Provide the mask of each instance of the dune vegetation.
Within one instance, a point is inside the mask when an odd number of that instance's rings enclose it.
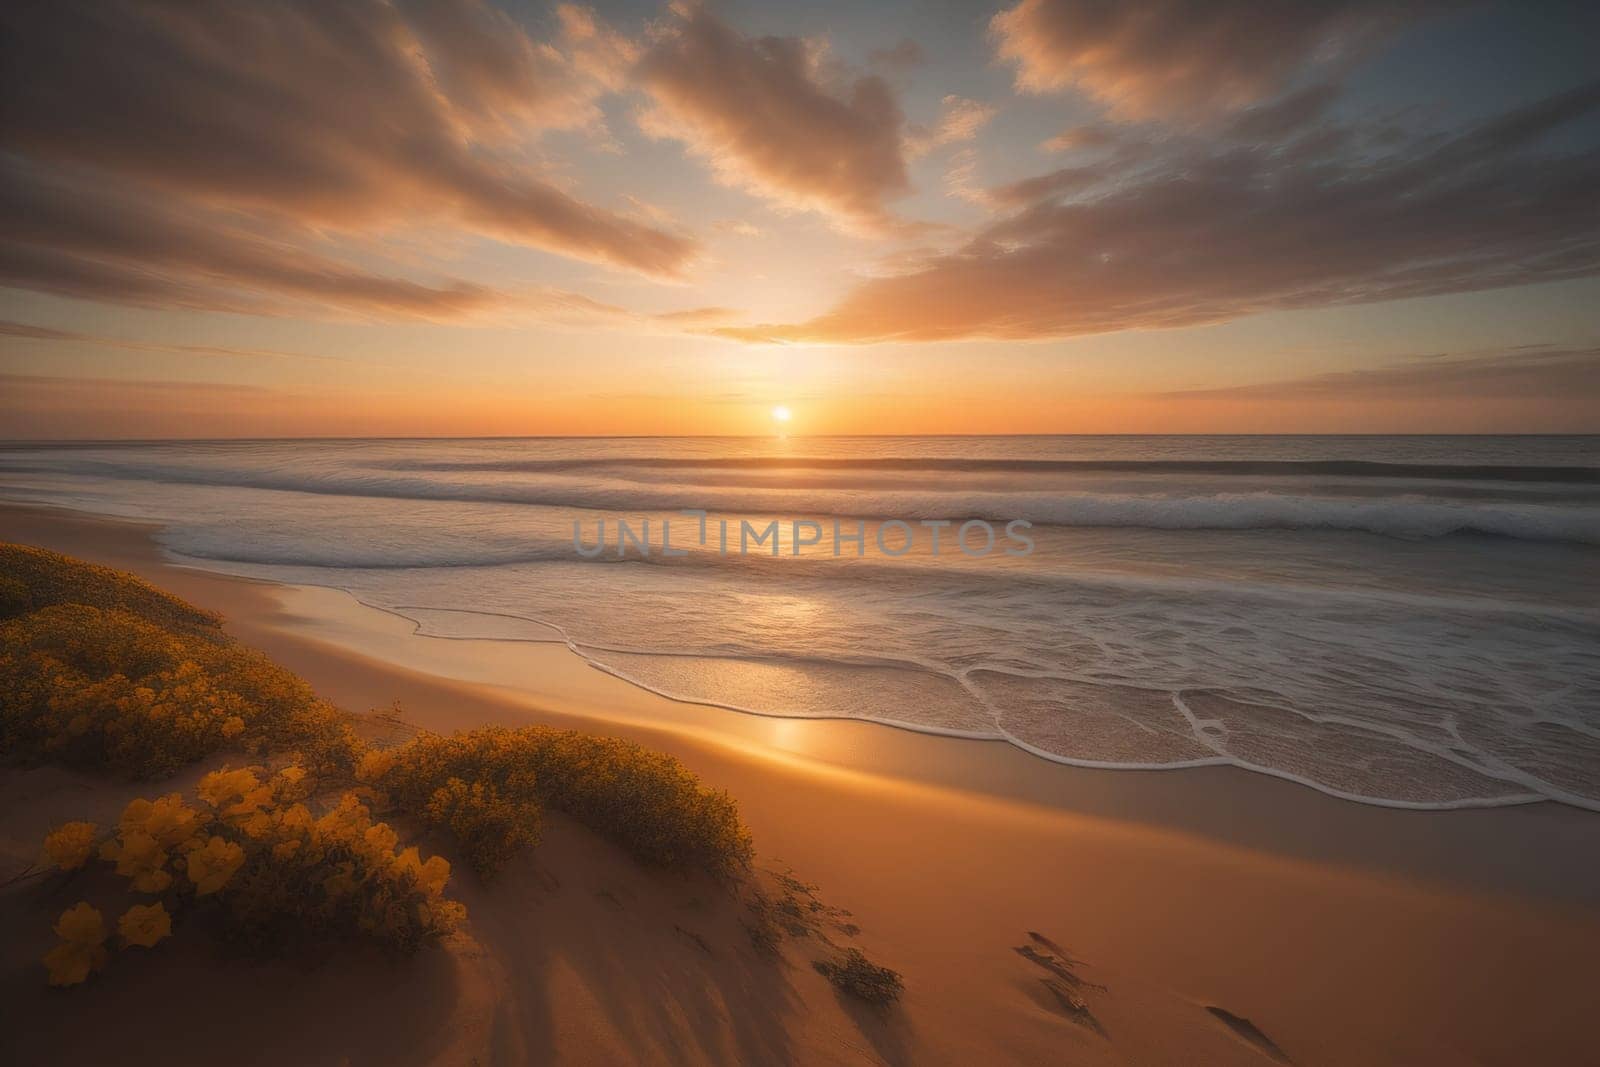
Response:
[[[561,813],[650,866],[711,876],[743,907],[753,947],[770,958],[791,938],[836,950],[830,932],[853,936],[857,929],[798,879],[780,874],[770,892],[755,874],[753,842],[730,795],[707,787],[677,759],[624,740],[541,726],[489,727],[443,736],[425,733],[389,746],[362,736],[391,733],[393,715],[349,715],[321,699],[302,679],[225,633],[220,618],[124,573],[31,547],[0,544],[0,762],[21,768],[49,764],[111,779],[160,780],[201,762],[211,767],[188,794],[173,790],[129,802],[111,827],[75,820],[55,827],[44,839],[40,861],[5,884],[43,876],[47,895],[83,896],[53,923],[59,941],[42,959],[49,984],[75,987],[111,965],[116,953],[148,950],[190,925],[248,955],[325,954],[347,944],[407,955],[450,934],[467,918],[464,905],[445,894],[453,871],[444,855],[423,856],[424,842],[454,854],[487,881],[538,841],[547,811]],[[900,977],[851,950],[814,964],[840,990],[878,1005],[899,997]]]
[[[407,813],[449,828],[466,858],[482,876],[493,875],[520,845],[535,842],[542,808],[563,812],[648,864],[731,875],[749,866],[753,851],[750,835],[738,818],[736,803],[725,793],[706,789],[677,759],[624,740],[538,726],[517,729],[487,728],[443,737],[425,734],[396,749],[368,751],[358,770],[358,777]]]
[[[300,678],[225,634],[220,619],[129,575],[35,548],[0,544],[0,692],[0,754],[13,763],[51,763],[133,779],[159,778],[223,750],[254,756],[269,752],[288,754],[317,774],[350,774],[363,749],[347,717],[318,697]]]
[[[649,864],[731,877],[748,869],[754,850],[731,797],[705,787],[677,759],[625,741],[545,728],[487,729],[446,737],[425,734],[386,750],[360,738],[359,721],[322,700],[299,678],[223,632],[220,619],[126,574],[34,548],[0,544],[0,759],[15,765],[53,764],[114,777],[156,780],[202,760],[238,756],[245,765],[210,772],[188,799],[176,792],[129,803],[115,828],[70,821],[47,837],[40,865],[114,900],[115,926],[87,899],[64,911],[55,926],[61,942],[44,960],[52,984],[75,985],[109,963],[111,948],[148,948],[190,919],[251,953],[276,953],[355,940],[409,952],[448,933],[466,916],[464,907],[444,895],[451,864],[402,841],[402,825],[442,831],[458,854],[486,878],[500,870],[519,850],[537,844],[543,810],[561,811]]]
[[[191,804],[180,793],[131,801],[108,834],[92,823],[71,822],[58,827],[44,840],[44,855],[51,866],[71,877],[88,867],[98,875],[96,899],[113,899],[120,914],[113,939],[100,909],[84,899],[62,914],[55,927],[61,941],[43,958],[51,985],[74,986],[108,965],[111,949],[150,948],[171,934],[174,922],[193,920],[226,941],[256,955],[325,950],[343,942],[364,941],[398,952],[410,952],[450,932],[465,915],[464,906],[443,896],[451,865],[439,855],[423,860],[417,846],[399,848],[399,834],[388,824],[376,821],[354,792],[345,792],[318,818],[308,805],[314,787],[303,768],[291,764],[269,775],[256,768],[214,771],[200,780]]]

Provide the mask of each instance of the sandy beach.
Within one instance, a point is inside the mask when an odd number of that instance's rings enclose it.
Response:
[[[233,1042],[239,1062],[420,1063],[563,1061],[1262,1063],[1272,1054],[1208,1008],[1248,1020],[1295,1064],[1581,1063],[1588,1054],[1593,959],[1600,946],[1600,818],[1553,803],[1451,812],[1399,811],[1335,800],[1298,785],[1223,767],[1142,773],[1056,766],[1001,743],[937,737],[867,723],[771,719],[670,701],[597,671],[558,643],[433,639],[337,590],[273,586],[170,565],[142,527],[43,509],[5,507],[0,537],[127,569],[201,606],[223,612],[233,635],[266,651],[350,711],[401,705],[405,722],[433,731],[536,721],[629,737],[678,756],[708,783],[736,795],[764,865],[790,869],[860,928],[858,944],[905,976],[905,1000],[885,1016],[847,1004],[801,962],[760,974],[728,946],[739,938],[704,888],[643,870],[578,827],[558,823],[536,853],[487,890],[464,875],[458,888],[473,915],[466,933],[399,971],[364,962],[314,972],[230,962],[197,994],[192,969],[220,966],[196,949],[149,962],[135,979],[62,997],[36,980],[44,916],[7,902],[6,1041],[22,1062],[99,1060],[172,1030],[162,1005],[204,999],[257,1019],[242,1029],[185,1021],[194,1041]],[[59,819],[111,813],[138,789],[45,769],[5,772],[0,837],[8,866],[30,860],[40,835]],[[1102,992],[1091,999],[1103,1035],[1072,1022],[1050,1003],[1036,965],[1018,953],[1034,933],[1067,949]],[[312,1023],[286,1032],[269,1019],[291,1006]],[[73,1021],[89,1009],[122,1021],[86,1030]]]

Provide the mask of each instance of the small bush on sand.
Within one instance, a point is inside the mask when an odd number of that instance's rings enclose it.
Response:
[[[214,772],[201,779],[192,804],[176,793],[151,800],[137,798],[126,807],[116,828],[102,840],[92,823],[67,823],[47,836],[43,850],[48,863],[67,872],[98,861],[126,880],[128,892],[148,897],[123,911],[116,928],[121,947],[151,947],[170,934],[174,919],[211,914],[222,937],[257,955],[278,954],[362,940],[399,952],[410,952],[450,932],[465,915],[464,907],[442,895],[451,868],[438,856],[423,861],[415,847],[397,852],[398,836],[386,823],[372,821],[368,809],[349,793],[318,818],[304,801],[308,777],[302,767],[290,766],[269,777],[259,767]],[[55,928],[62,940],[44,959],[51,985],[76,985],[107,964],[109,934],[100,911],[85,901],[64,913]]]
[[[507,819],[524,819],[520,840],[536,840],[538,811],[542,807],[565,813],[647,863],[730,875],[748,866],[752,853],[751,837],[739,820],[735,801],[724,792],[708,789],[675,758],[626,741],[537,726],[516,729],[488,728],[446,737],[425,734],[398,748],[370,753],[357,773],[363,782],[384,793],[401,810],[442,824],[439,812],[491,827],[492,848],[468,848],[469,859],[488,874],[497,869],[517,843]],[[483,784],[482,797],[465,793],[451,782]]]
[[[873,964],[859,949],[849,948],[836,959],[813,962],[814,968],[840,990],[873,1005],[887,1005],[897,1000],[903,991],[902,977],[893,970]]]
[[[521,847],[534,845],[538,842],[541,812],[538,802],[531,794],[504,796],[495,784],[475,781],[470,784],[452,776],[430,796],[423,813],[428,823],[448,829],[477,873],[486,880],[499,872]]]
[[[225,748],[251,753],[294,750],[314,773],[351,770],[361,746],[340,714],[293,674],[222,633],[216,619],[127,575],[19,546],[0,546],[0,558],[19,567],[8,579],[25,584],[25,598],[1,591],[10,604],[24,598],[28,609],[0,622],[0,755],[24,762],[51,762],[135,778],[159,777]]]

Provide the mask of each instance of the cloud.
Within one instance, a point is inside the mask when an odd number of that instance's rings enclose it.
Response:
[[[563,50],[531,40],[514,21],[477,0],[368,0],[154,5],[108,0],[104,4],[9,4],[0,16],[0,94],[6,101],[0,148],[7,184],[85,188],[91,200],[164,205],[148,216],[123,222],[113,262],[87,256],[83,231],[104,224],[102,203],[63,200],[50,206],[55,228],[28,225],[27,246],[7,256],[11,282],[62,292],[67,287],[185,292],[184,304],[221,307],[269,303],[246,292],[271,275],[276,289],[315,289],[317,274],[331,281],[323,302],[344,299],[363,314],[389,304],[405,310],[427,304],[440,313],[478,303],[490,294],[481,286],[451,284],[436,290],[319,262],[314,247],[297,279],[290,250],[314,244],[318,234],[365,238],[430,225],[450,225],[511,243],[662,277],[677,276],[697,251],[693,239],[587,203],[552,184],[525,161],[527,140],[542,128],[597,122],[598,53],[612,46],[568,18]],[[246,237],[237,262],[205,234],[215,228]],[[148,265],[132,254],[136,242],[164,254]],[[264,256],[266,241],[283,246]]]
[[[1447,139],[1428,138],[1384,157],[1306,160],[1269,146],[1225,145],[1155,161],[1104,190],[1068,201],[1046,199],[988,225],[955,251],[929,255],[916,271],[863,282],[828,313],[799,324],[730,328],[723,335],[748,340],[834,343],[971,338],[1029,339],[1214,323],[1265,311],[1361,303],[1591,276],[1600,272],[1600,153],[1591,140],[1561,152],[1548,146],[1575,140],[1554,136],[1600,109],[1600,80],[1527,106]]]
[[[694,155],[706,160],[721,183],[752,192],[786,208],[821,212],[851,231],[882,232],[894,224],[884,202],[910,191],[902,151],[902,114],[886,82],[875,76],[862,77],[847,85],[829,85],[816,49],[797,38],[746,38],[701,7],[686,8],[665,27],[640,61],[636,77],[653,102],[640,116],[640,127],[651,136],[682,141]]]
[[[1255,142],[1278,141],[1309,127],[1323,116],[1338,94],[1338,88],[1330,83],[1311,86],[1268,103],[1250,107],[1240,112],[1229,121],[1224,131],[1229,136],[1239,140]]]
[[[942,114],[938,124],[932,131],[914,127],[906,138],[906,153],[914,158],[946,145],[972,140],[977,134],[997,113],[997,109],[989,105],[954,95],[946,95],[942,101]]]
[[[1060,168],[1045,174],[996,187],[986,191],[987,200],[991,203],[1011,207],[1030,204],[1047,199],[1090,189],[1103,183],[1116,174],[1116,167],[1104,164],[1097,164]]]
[[[1072,127],[1040,144],[1040,148],[1049,152],[1059,152],[1086,149],[1098,149],[1115,145],[1118,141],[1118,136],[1114,130],[1104,125],[1092,124]]]
[[[207,357],[325,362],[349,362],[340,357],[255,348],[144,341],[53,328],[0,319],[0,337],[57,343],[76,343],[140,353],[166,353]]]
[[[1600,399],[1600,347],[1572,348],[1533,346],[1496,353],[1418,357],[1379,367],[1326,373],[1287,380],[1219,388],[1172,391],[1152,395],[1170,399],[1195,400],[1237,400],[1284,403],[1333,400],[1346,401],[1377,400],[1391,402],[1478,399],[1489,400],[1542,399],[1570,401]]]
[[[43,175],[18,166],[0,203],[0,285],[77,298],[155,308],[220,310],[259,314],[288,314],[319,310],[333,316],[440,321],[483,318],[563,324],[627,321],[629,311],[573,292],[542,286],[493,287],[449,277],[421,281],[366,270],[232,214],[181,209],[151,195],[111,191],[98,183],[70,179],[56,170]]]
[[[664,323],[687,328],[720,325],[738,321],[743,317],[742,313],[734,309],[720,306],[706,306],[656,314],[653,318]]]
[[[479,137],[488,134],[510,135],[520,126],[552,128],[580,128],[601,120],[595,101],[599,87],[575,59],[552,45],[532,40],[515,20],[483,0],[396,0],[395,6],[421,45],[426,68],[450,110]],[[569,40],[594,40],[595,26],[582,9],[563,10],[560,20]]]
[[[488,287],[454,279],[432,285],[356,268],[214,212],[198,211],[150,196],[110,190],[101,184],[14,166],[0,204],[0,284],[80,298],[152,306],[272,313],[308,306],[357,314],[438,319],[454,318],[505,303],[506,296]]]
[[[1157,0],[1136,4],[1112,4],[1094,0],[1025,0],[994,15],[990,28],[1000,57],[1015,64],[1018,89],[1043,94],[1073,87],[1095,98],[1121,118],[1202,118],[1256,103],[1278,94],[1306,70],[1334,65],[1442,4],[1383,0],[1317,0],[1313,2],[1260,3],[1255,0]]]
[[[988,190],[983,188],[978,176],[978,159],[976,151],[969,147],[953,152],[948,161],[943,180],[944,189],[948,196],[988,208],[992,202]]]

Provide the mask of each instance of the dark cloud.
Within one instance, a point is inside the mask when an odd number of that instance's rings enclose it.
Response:
[[[846,85],[831,86],[814,51],[802,39],[773,37],[746,38],[701,7],[693,6],[672,21],[641,60],[636,74],[655,105],[641,117],[641,126],[651,135],[678,139],[710,164],[720,180],[790,207],[817,210],[856,230],[884,230],[893,222],[884,202],[910,191],[903,154],[903,116],[886,82],[875,76],[861,77]]]
[[[1417,0],[1313,0],[1152,0],[1135,4],[1106,3],[1102,0],[1023,0],[993,17],[991,28],[1000,56],[1016,64],[1018,88],[1043,93],[1075,86],[1125,117],[1205,117],[1275,97],[1308,69],[1339,63],[1374,41],[1444,4]]]
[[[1050,198],[991,224],[956,251],[928,256],[917,270],[864,282],[830,312],[803,324],[727,329],[723,334],[748,340],[855,342],[981,337],[1023,339],[1218,322],[1263,311],[1376,301],[1589,276],[1600,271],[1600,147],[1573,124],[1600,109],[1600,82],[1593,82],[1451,136],[1383,156],[1304,160],[1269,145],[1223,145],[1162,158],[1104,190],[1066,202]],[[1075,185],[1057,174],[1043,184]]]
[[[491,295],[481,287],[453,283],[437,289],[333,265],[311,252],[297,269],[292,252],[313,231],[360,237],[433,224],[452,225],[521,245],[656,275],[676,275],[696,251],[692,240],[583,202],[535,173],[508,137],[551,126],[580,126],[597,118],[595,77],[584,57],[595,41],[572,40],[571,55],[531,40],[511,19],[475,0],[355,0],[163,4],[67,1],[8,5],[0,13],[0,137],[8,226],[32,213],[43,187],[52,203],[10,239],[27,245],[6,255],[8,283],[59,291],[100,289],[218,308],[263,302],[238,290],[321,293],[323,303],[348,300],[357,311],[422,308],[441,314],[475,305]],[[111,227],[105,206],[112,201],[163,206]]]

